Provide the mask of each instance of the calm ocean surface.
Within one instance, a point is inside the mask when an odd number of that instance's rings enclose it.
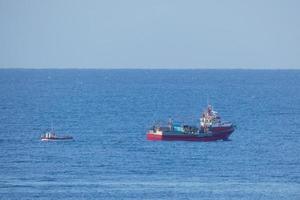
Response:
[[[300,199],[300,71],[265,70],[0,70],[0,199],[172,199],[290,199]],[[195,124],[207,102],[207,97],[224,119],[235,123],[238,127],[231,137],[231,141],[202,143],[196,142],[151,142],[146,140],[146,130],[157,120],[167,120],[170,115],[176,120]],[[52,125],[58,134],[71,134],[76,140],[68,142],[41,142],[38,137]]]

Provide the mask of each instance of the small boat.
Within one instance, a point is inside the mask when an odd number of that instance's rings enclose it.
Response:
[[[220,117],[216,111],[215,112],[210,104],[207,108],[203,113],[200,119],[200,123],[199,127],[185,124],[181,123],[173,123],[173,119],[169,119],[168,125],[162,126],[158,125],[154,125],[147,133],[147,140],[165,140],[172,141],[176,140],[189,141],[204,141],[204,142],[220,140],[228,140],[229,136],[234,132],[235,126],[230,122],[222,122]]]
[[[56,135],[56,134],[53,130],[52,128],[52,130],[45,133],[46,134],[41,135],[41,141],[51,141],[66,140],[72,140],[73,138],[72,136],[64,135],[65,136],[60,136]]]

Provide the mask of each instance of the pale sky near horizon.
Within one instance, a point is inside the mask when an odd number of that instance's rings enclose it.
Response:
[[[118,0],[103,1],[99,0],[47,0],[43,1],[35,0],[0,0],[0,68],[20,67],[25,68],[156,68],[212,68],[287,69],[300,69],[300,1],[294,0],[218,0]]]

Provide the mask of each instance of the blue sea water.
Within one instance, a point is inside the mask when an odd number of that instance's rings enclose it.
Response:
[[[278,70],[15,70],[3,70],[0,75],[0,199],[186,199],[300,199],[300,71]],[[237,129],[228,141],[202,143],[198,142],[152,142],[146,140],[146,131],[156,120],[167,120],[170,115],[176,120],[196,125],[208,98],[224,120],[231,121],[237,125]],[[52,124],[58,134],[71,134],[76,140],[67,142],[40,142],[39,137]]]

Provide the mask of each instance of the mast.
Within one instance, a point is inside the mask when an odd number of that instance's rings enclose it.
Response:
[[[209,95],[207,95],[207,108],[209,105]]]
[[[51,131],[49,132],[54,133],[53,122],[51,119]]]

